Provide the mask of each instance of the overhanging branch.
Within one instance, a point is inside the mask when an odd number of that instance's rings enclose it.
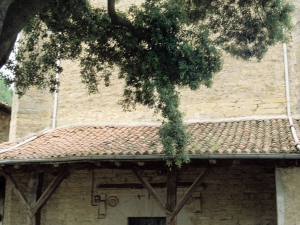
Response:
[[[2,29],[0,33],[0,68],[5,64],[13,48],[16,38],[18,34],[33,17],[45,7],[50,0],[14,0],[6,10],[5,14],[5,18],[1,21],[3,24]],[[4,11],[0,13],[4,16]]]
[[[0,2],[0,34],[1,34],[4,22],[7,12],[8,8],[13,1],[14,0],[3,0],[1,1]]]
[[[133,25],[132,25],[130,21],[125,18],[120,17],[116,12],[115,9],[115,0],[108,0],[107,5],[108,9],[108,13],[111,19],[112,24],[117,25],[128,28],[131,32],[131,33],[135,35],[135,29]]]

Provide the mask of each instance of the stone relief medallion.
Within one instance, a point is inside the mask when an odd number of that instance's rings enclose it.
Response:
[[[119,201],[117,197],[116,196],[112,196],[108,198],[107,202],[110,207],[116,207],[118,205]]]

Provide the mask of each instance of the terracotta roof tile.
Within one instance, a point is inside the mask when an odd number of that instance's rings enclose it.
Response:
[[[0,153],[0,160],[7,159],[36,158],[53,158],[71,156],[115,155],[141,155],[162,154],[162,147],[159,142],[157,132],[159,127],[143,126],[130,127],[120,126],[74,126],[76,127],[61,128],[39,136],[35,139],[25,144],[6,152]],[[188,146],[188,150],[189,154],[226,154],[243,153],[247,154],[256,153],[296,153],[295,144],[292,137],[288,120],[284,119],[273,119],[269,120],[252,120],[212,123],[196,123],[188,125],[188,129],[191,135],[191,140]],[[0,145],[0,152],[15,145],[17,143],[4,143]],[[294,120],[296,129],[299,133],[300,120]]]

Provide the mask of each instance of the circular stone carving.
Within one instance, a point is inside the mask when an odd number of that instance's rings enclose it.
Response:
[[[108,205],[111,207],[116,207],[118,204],[118,198],[114,196],[112,196],[108,198]]]

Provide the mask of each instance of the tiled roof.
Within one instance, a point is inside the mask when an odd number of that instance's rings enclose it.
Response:
[[[0,160],[11,159],[57,158],[61,157],[78,156],[117,155],[149,155],[162,154],[162,147],[159,142],[157,132],[159,127],[151,126],[74,126],[76,127],[61,128],[42,135],[18,147],[0,154]],[[188,124],[188,128],[191,135],[191,142],[188,148],[189,154],[223,154],[246,153],[244,154],[261,153],[267,154],[274,153],[297,153],[290,129],[290,127],[287,119],[270,119],[266,120],[253,120],[210,123],[212,122]],[[5,143],[0,145],[0,152],[14,145],[12,143]],[[299,130],[299,120],[295,120],[297,130]]]

